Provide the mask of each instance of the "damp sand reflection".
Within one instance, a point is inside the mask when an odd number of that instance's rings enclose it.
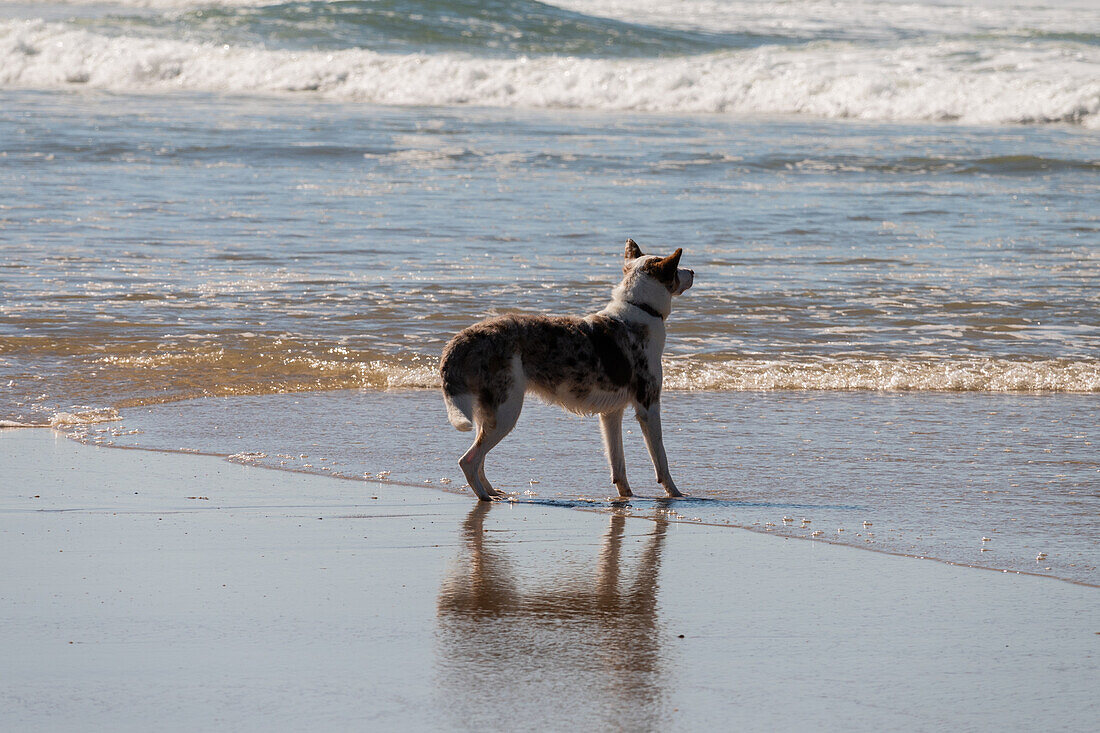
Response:
[[[508,509],[481,503],[470,512],[462,526],[462,550],[455,558],[440,591],[437,620],[438,669],[441,709],[450,710],[455,724],[474,728],[498,726],[509,714],[519,714],[534,728],[578,726],[588,730],[613,726],[639,730],[660,727],[669,712],[665,694],[669,666],[663,628],[658,615],[659,572],[667,522],[658,518],[653,525],[613,514],[597,551],[579,553],[575,543],[557,543],[552,535],[538,534],[538,539],[496,527],[491,512]]]

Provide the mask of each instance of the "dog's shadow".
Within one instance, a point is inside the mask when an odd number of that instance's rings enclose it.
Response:
[[[484,522],[496,506],[482,501],[469,513],[462,527],[463,549],[441,587],[437,608],[441,688],[458,714],[480,718],[478,706],[465,707],[472,688],[507,690],[515,705],[536,719],[543,713],[550,728],[563,704],[591,705],[590,710],[633,709],[640,715],[655,714],[663,696],[662,635],[658,618],[658,582],[667,521],[637,522],[629,525],[649,530],[642,536],[627,533],[628,517],[612,515],[595,558],[578,558],[574,541],[561,546],[555,537],[505,539]]]

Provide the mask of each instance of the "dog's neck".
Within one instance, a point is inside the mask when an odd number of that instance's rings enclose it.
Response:
[[[646,277],[640,277],[635,273],[629,273],[613,290],[612,299],[605,311],[623,317],[628,316],[627,311],[632,311],[645,320],[652,320],[663,323],[670,313],[671,307],[671,295],[663,285]]]
[[[648,304],[632,300],[628,300],[626,304],[636,307],[652,317],[658,318],[663,321],[664,321],[668,314],[663,314]]]

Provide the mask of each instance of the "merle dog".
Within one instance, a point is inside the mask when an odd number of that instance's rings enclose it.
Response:
[[[487,319],[463,330],[447,344],[440,361],[444,398],[450,422],[460,431],[477,430],[475,441],[459,462],[471,488],[483,502],[505,495],[490,484],[484,473],[484,457],[515,427],[526,392],[533,392],[546,401],[580,414],[599,414],[604,444],[613,481],[621,497],[632,496],[626,477],[622,440],[622,415],[628,404],[633,406],[660,483],[670,497],[682,496],[670,475],[662,438],[659,402],[662,384],[661,356],[665,341],[665,323],[673,298],[693,285],[694,271],[680,268],[681,248],[668,257],[644,255],[634,240],[627,240],[622,281],[613,289],[611,302],[601,311],[583,318],[568,316],[508,315]]]

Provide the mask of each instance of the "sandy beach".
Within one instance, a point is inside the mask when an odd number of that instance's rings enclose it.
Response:
[[[432,489],[323,477],[237,465],[216,457],[84,446],[45,429],[0,431],[4,486],[0,504],[0,649],[0,728],[25,731],[159,730],[568,729],[695,730],[736,724],[740,729],[953,730],[1087,730],[1095,720],[1100,672],[1096,589],[1050,579],[972,569],[742,531],[520,503],[485,505]]]
[[[0,733],[91,731],[595,730],[1092,731],[1100,718],[1100,268],[1100,5],[1094,0],[785,0],[498,0],[39,0],[0,4]],[[659,401],[670,475],[688,498],[666,501],[631,409],[622,427],[629,502],[612,487],[598,422],[527,398],[515,430],[489,454],[485,475],[512,500],[479,506],[458,463],[474,436],[452,429],[441,396],[443,351],[454,335],[487,318],[514,314],[587,315],[605,310],[619,281],[638,275],[636,251],[681,253],[693,286],[677,275],[635,308],[647,324],[646,366],[620,394]],[[551,350],[522,364],[532,374],[578,350],[531,337]],[[589,368],[620,361],[597,343]]]

